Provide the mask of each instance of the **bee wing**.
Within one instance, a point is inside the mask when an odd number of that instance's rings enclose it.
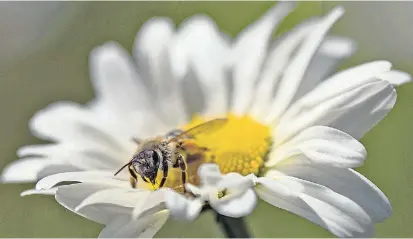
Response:
[[[202,134],[207,134],[213,132],[222,127],[228,122],[228,119],[224,118],[222,119],[216,119],[208,121],[202,124],[196,126],[190,129],[179,134],[173,138],[168,141],[171,142],[177,142],[181,140],[186,139],[195,138],[197,135]]]

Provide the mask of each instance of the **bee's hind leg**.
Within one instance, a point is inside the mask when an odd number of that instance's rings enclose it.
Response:
[[[168,162],[169,161],[164,160],[162,163],[163,177],[159,185],[159,188],[162,188],[167,178],[168,174],[169,167]]]
[[[187,166],[183,156],[180,154],[178,154],[176,163],[175,163],[174,167],[178,167],[180,168],[182,172],[181,173],[182,183],[184,194],[187,193],[185,186],[186,182],[187,174],[186,169],[187,171]]]

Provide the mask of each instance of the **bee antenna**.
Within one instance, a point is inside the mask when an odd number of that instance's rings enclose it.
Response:
[[[121,172],[125,167],[130,165],[130,162],[127,163],[120,168],[114,175],[115,176]]]

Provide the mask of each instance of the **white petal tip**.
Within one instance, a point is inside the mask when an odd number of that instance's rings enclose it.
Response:
[[[343,16],[344,12],[345,12],[343,7],[339,6],[331,10],[325,17],[326,21],[332,24],[337,21],[337,20]],[[322,22],[321,24],[323,24]]]
[[[345,12],[345,11],[344,7],[340,6],[336,6],[331,12],[331,14],[339,17],[343,15]]]
[[[203,175],[208,172],[216,172],[220,173],[220,170],[218,165],[217,164],[209,163],[203,163],[198,169],[198,175]]]
[[[34,183],[37,179],[37,172],[41,170],[44,166],[43,160],[20,159],[13,162],[6,166],[1,173],[0,178],[0,183]]]
[[[410,82],[412,81],[412,77],[408,73],[400,71],[394,70],[393,70],[389,72],[386,72],[378,76],[378,78],[386,81],[395,86],[399,86]]]
[[[24,191],[20,194],[21,197],[33,195],[55,195],[55,194],[57,190],[57,188],[53,188],[53,189],[46,190],[42,190],[32,189]]]
[[[118,51],[121,47],[118,42],[112,41],[108,41],[110,42],[106,42],[101,45],[94,48],[91,52],[91,56],[94,57],[100,57],[105,56],[105,58],[109,58],[114,56],[118,56]]]
[[[333,37],[328,37],[323,43],[320,48],[320,52],[331,57],[338,58],[346,58],[352,55],[356,50],[356,43],[352,40],[348,38],[335,36]]]
[[[277,11],[289,12],[293,10],[297,5],[298,4],[294,1],[290,1],[282,0],[278,2],[273,9],[277,8],[281,10],[279,10]]]
[[[91,51],[89,61],[92,68],[95,67],[104,67],[108,65],[110,65],[114,63],[122,62],[129,57],[128,53],[125,50],[120,44],[114,41],[110,41],[96,47]]]

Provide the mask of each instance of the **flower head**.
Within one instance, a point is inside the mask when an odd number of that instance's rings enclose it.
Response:
[[[13,163],[3,172],[2,179],[6,182],[39,181],[35,190],[26,192],[52,194],[65,207],[106,226],[101,235],[106,237],[151,236],[163,225],[169,213],[191,220],[197,216],[206,201],[218,212],[235,217],[248,215],[254,207],[258,196],[269,203],[299,215],[325,228],[337,236],[371,236],[374,231],[373,225],[386,219],[391,213],[390,203],[381,191],[369,181],[352,169],[363,164],[366,157],[366,149],[357,141],[383,118],[395,104],[396,94],[394,87],[410,81],[410,75],[392,69],[388,61],[370,62],[333,74],[335,64],[352,53],[354,46],[350,40],[338,37],[326,37],[329,29],[344,13],[339,6],[323,17],[304,22],[271,45],[272,35],[277,25],[292,9],[292,3],[281,2],[248,27],[233,40],[224,37],[213,21],[204,16],[196,16],[188,20],[176,31],[169,20],[162,18],[150,19],[138,33],[134,49],[135,64],[121,47],[115,43],[108,43],[95,49],[91,55],[91,78],[97,94],[96,99],[85,106],[67,102],[52,104],[35,115],[30,124],[33,133],[40,138],[55,141],[51,144],[25,146],[18,150],[18,155],[25,158]],[[127,169],[116,177],[112,174],[129,160],[138,148],[131,138],[151,138],[177,128],[187,129],[217,117],[228,117],[228,124],[214,134],[197,137],[196,144],[207,146],[210,150],[204,154],[188,153],[187,158],[188,187],[195,197],[189,197],[173,193],[182,185],[180,169],[170,171],[164,188],[153,192],[143,180],[138,180],[138,188],[131,188]],[[204,163],[213,163],[218,166],[205,165],[197,174],[199,166]],[[60,186],[59,183],[72,181],[81,183]],[[158,174],[157,183],[163,175]]]

